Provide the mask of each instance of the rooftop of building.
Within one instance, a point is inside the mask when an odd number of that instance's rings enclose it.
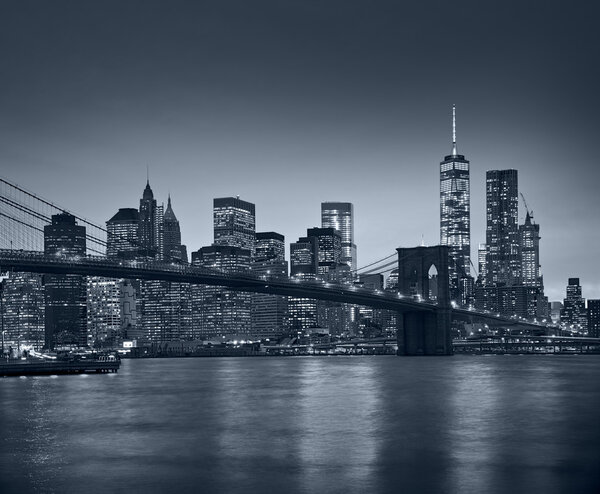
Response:
[[[283,242],[285,239],[284,235],[274,232],[270,231],[272,232],[257,232],[256,235],[256,240],[267,240],[271,239],[278,240]]]
[[[238,196],[234,197],[213,198],[213,208],[231,207],[235,207],[246,210],[255,215],[255,204],[242,200]]]
[[[121,223],[126,222],[137,222],[139,218],[139,214],[137,209],[131,208],[120,208],[118,211],[107,223],[113,223],[117,222]]]

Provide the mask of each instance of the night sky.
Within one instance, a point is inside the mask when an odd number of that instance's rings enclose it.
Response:
[[[600,35],[597,26],[600,8],[590,1],[417,1],[247,1],[49,1],[0,0],[0,175],[97,222],[103,223],[121,207],[138,207],[148,171],[157,201],[166,203],[169,191],[189,252],[212,242],[212,198],[237,195],[256,204],[258,231],[279,231],[288,243],[306,234],[306,227],[320,226],[320,201],[354,202],[359,266],[391,254],[396,247],[439,243],[439,163],[451,150],[451,106],[456,103],[458,151],[471,161],[472,254],[475,265],[477,244],[485,241],[485,170],[518,168],[520,189],[540,226],[542,271],[550,300],[563,299],[568,277],[580,277],[586,298],[600,298],[599,142],[600,132]],[[526,209],[520,204],[521,222]]]

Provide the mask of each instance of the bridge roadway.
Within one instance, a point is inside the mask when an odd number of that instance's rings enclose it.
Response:
[[[112,278],[155,280],[201,285],[224,286],[231,290],[249,292],[308,298],[360,305],[403,312],[408,311],[416,311],[431,312],[437,309],[436,304],[418,301],[393,293],[381,291],[377,292],[355,286],[321,282],[264,279],[247,273],[226,273],[202,267],[184,264],[119,260],[96,256],[67,257],[50,255],[29,251],[0,250],[0,271],[8,270],[54,274],[71,274]]]
[[[53,274],[70,274],[111,278],[155,280],[202,285],[222,286],[232,290],[239,291],[316,299],[364,306],[401,312],[433,312],[442,308],[436,304],[425,300],[419,301],[395,292],[375,291],[351,285],[343,285],[327,282],[272,279],[267,280],[247,273],[225,273],[212,269],[187,264],[165,263],[153,261],[133,261],[112,259],[101,256],[85,256],[69,257],[57,255],[46,255],[42,252],[0,249],[0,272],[8,270]],[[544,325],[524,320],[517,320],[471,310],[451,307],[452,316],[461,319],[486,321],[495,325],[541,329]]]

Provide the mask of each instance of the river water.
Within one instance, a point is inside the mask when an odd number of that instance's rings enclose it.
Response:
[[[0,492],[114,493],[118,492],[293,493],[568,493],[600,492],[600,356],[461,356],[447,357],[327,357],[206,358],[125,360],[118,374],[14,378],[0,378]]]

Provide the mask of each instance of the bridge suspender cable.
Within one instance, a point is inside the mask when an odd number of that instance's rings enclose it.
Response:
[[[95,224],[88,220],[79,216],[64,208],[62,208],[53,203],[46,200],[26,190],[21,187],[10,182],[0,177],[0,182],[1,182],[16,190],[56,210],[61,212],[70,214],[78,220],[92,227],[107,233],[106,229],[100,226]]]
[[[357,272],[365,269],[371,266],[373,266],[391,258],[398,255],[395,253],[381,259],[361,267],[351,271],[353,272]]]
[[[390,271],[394,269],[394,266],[397,267],[399,261],[395,260],[391,262],[380,266],[375,267],[361,273],[359,274],[363,275],[381,272]],[[389,269],[383,269],[385,268],[391,268]]]
[[[38,212],[34,210],[9,199],[0,196],[0,201],[8,205],[37,219],[49,224],[51,223],[51,217]],[[96,243],[106,247],[107,242],[86,232],[86,238],[92,242],[92,243]],[[43,229],[38,228],[21,221],[15,219],[7,215],[3,214],[2,216],[4,216],[15,221],[17,221],[26,226],[30,226],[35,229],[43,233]],[[89,248],[95,252],[101,252],[96,250]]]

